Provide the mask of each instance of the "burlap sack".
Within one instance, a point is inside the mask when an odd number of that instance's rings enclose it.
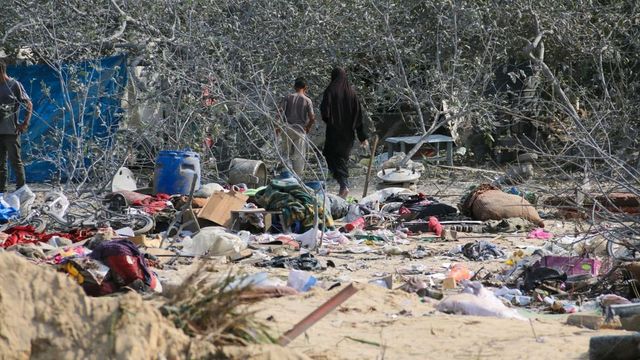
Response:
[[[489,220],[498,220],[517,217],[524,218],[541,227],[545,225],[533,205],[523,198],[515,195],[504,193],[503,191],[494,189],[488,189],[483,191],[478,191],[472,195],[467,204],[473,217],[478,220],[484,221]]]

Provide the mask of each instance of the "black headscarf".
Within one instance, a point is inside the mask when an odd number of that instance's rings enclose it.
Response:
[[[364,141],[367,137],[363,123],[363,112],[358,98],[354,90],[348,81],[346,72],[341,68],[334,68],[331,74],[331,81],[324,93],[320,108],[323,121],[327,123],[326,136],[323,153],[326,159],[328,168],[340,184],[342,190],[348,186],[347,180],[349,175],[348,166],[349,155],[355,140],[356,134],[360,141]]]
[[[361,116],[359,102],[356,93],[349,83],[345,69],[337,67],[332,70],[331,77],[331,81],[324,93],[321,109],[323,120],[328,124],[344,127],[348,124],[352,125],[359,121]]]

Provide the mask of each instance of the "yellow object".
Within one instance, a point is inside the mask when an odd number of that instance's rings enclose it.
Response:
[[[517,249],[519,250],[514,251],[512,255],[506,262],[507,265],[511,265],[512,266],[524,258],[525,254],[524,253],[521,249]]]
[[[69,262],[68,262],[64,265],[64,269],[70,276],[72,278],[80,285],[84,282],[84,278],[82,274]]]

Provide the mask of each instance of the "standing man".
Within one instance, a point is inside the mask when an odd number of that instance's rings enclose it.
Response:
[[[4,193],[6,190],[7,174],[7,157],[12,168],[16,175],[16,190],[25,185],[25,172],[21,157],[20,135],[26,131],[29,125],[32,113],[32,103],[21,84],[16,80],[8,76],[6,72],[6,63],[0,59],[0,167],[0,192]],[[22,123],[17,122],[21,107],[24,107],[25,111]]]
[[[305,95],[308,87],[305,78],[296,78],[294,85],[294,93],[288,95],[283,99],[280,110],[284,117],[286,127],[282,141],[282,150],[286,160],[291,163],[293,171],[301,178],[303,177],[306,160],[306,136],[315,122],[315,116],[312,101]]]

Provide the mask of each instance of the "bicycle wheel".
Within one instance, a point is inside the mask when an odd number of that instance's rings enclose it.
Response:
[[[617,260],[622,261],[635,261],[640,260],[640,241],[617,240],[613,240],[609,239],[607,242],[607,251],[610,256]]]
[[[35,230],[35,232],[40,233],[45,231],[47,226],[47,222],[44,219],[40,218],[36,218],[30,220],[27,225],[28,225],[32,226]]]
[[[123,218],[111,219],[110,222],[112,227],[117,228],[128,227],[132,228],[135,235],[140,235],[145,234],[151,231],[155,227],[155,221],[151,216],[136,214],[134,215],[129,215]]]

